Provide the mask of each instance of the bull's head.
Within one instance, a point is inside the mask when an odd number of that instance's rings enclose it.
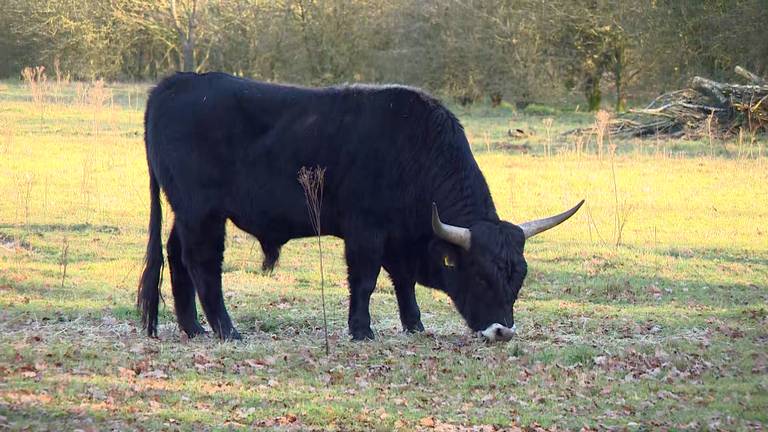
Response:
[[[527,266],[523,253],[526,239],[558,225],[576,213],[585,201],[581,200],[574,208],[555,216],[516,225],[503,221],[481,221],[469,227],[457,227],[441,222],[437,208],[433,203],[432,228],[437,238],[430,245],[431,266],[430,276],[435,286],[445,291],[451,298],[471,329],[491,341],[508,341],[515,333],[513,307],[527,272]]]

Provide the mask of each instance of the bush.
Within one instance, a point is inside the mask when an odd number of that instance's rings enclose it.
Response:
[[[557,115],[558,111],[556,108],[547,105],[532,103],[528,105],[523,109],[524,113],[532,115],[549,116]]]

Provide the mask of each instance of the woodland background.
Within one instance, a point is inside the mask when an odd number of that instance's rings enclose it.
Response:
[[[700,75],[719,80],[731,80],[734,66],[741,65],[761,76],[768,75],[768,34],[760,30],[768,20],[768,0],[650,0],[628,1],[584,0],[324,0],[263,1],[259,0],[0,0],[0,77],[16,77],[24,66],[45,65],[49,76],[61,79],[125,81],[153,81],[176,70],[219,70],[263,80],[318,85],[346,82],[397,82],[420,86],[466,105],[484,99],[497,106],[503,100],[521,106],[534,102],[574,106],[595,110],[603,104],[623,111],[627,100],[645,100],[670,89],[680,88],[691,76]]]

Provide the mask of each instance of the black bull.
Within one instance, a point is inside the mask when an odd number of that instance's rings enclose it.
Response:
[[[398,86],[349,86],[315,89],[266,84],[217,73],[202,74],[180,73],[161,81],[150,93],[145,114],[145,138],[150,180],[151,204],[146,264],[139,286],[138,303],[148,335],[157,335],[162,259],[160,189],[164,191],[175,217],[166,246],[178,326],[191,337],[204,332],[196,313],[195,292],[214,332],[223,339],[239,339],[223,301],[221,279],[226,219],[258,239],[264,253],[264,269],[271,269],[277,261],[281,246],[291,239],[314,235],[297,173],[303,166],[326,168],[322,220],[323,233],[344,239],[350,294],[348,325],[353,340],[374,338],[370,325],[369,302],[382,266],[388,273],[394,285],[402,325],[406,331],[423,331],[414,289],[415,282],[446,292],[471,329],[492,340],[508,340],[514,333],[513,306],[528,269],[523,254],[525,239],[568,219],[581,205],[554,217],[517,225],[499,220],[487,184],[475,161],[459,121],[442,104],[417,89]]]

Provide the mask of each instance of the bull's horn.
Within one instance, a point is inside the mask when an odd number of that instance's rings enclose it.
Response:
[[[518,225],[523,231],[526,239],[527,239],[535,235],[552,228],[558,225],[566,220],[576,213],[583,204],[585,200],[581,200],[576,206],[560,214],[546,218],[523,223]]]
[[[439,238],[461,247],[466,250],[469,250],[471,242],[471,231],[467,228],[459,227],[443,223],[439,217],[437,207],[435,203],[433,203],[432,218],[432,226],[434,234]]]

